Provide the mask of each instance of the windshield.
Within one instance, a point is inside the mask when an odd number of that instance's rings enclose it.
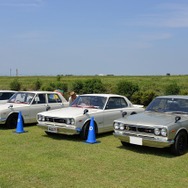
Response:
[[[165,112],[173,112],[184,113],[188,113],[188,99],[172,98],[157,98],[153,100],[146,109],[146,111]]]
[[[17,103],[30,104],[32,100],[33,99],[35,94],[33,93],[15,93],[8,101],[8,103]]]
[[[106,97],[96,96],[80,96],[78,97],[77,97],[75,101],[70,105],[73,107],[81,107],[94,108],[103,109],[107,99]]]

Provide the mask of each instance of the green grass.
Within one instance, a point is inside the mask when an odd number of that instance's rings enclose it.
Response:
[[[37,188],[88,187],[105,187],[128,187],[154,187],[159,188],[163,187],[167,188],[174,187],[187,187],[188,181],[188,174],[187,167],[188,153],[179,157],[175,157],[169,153],[168,149],[159,149],[135,146],[133,145],[127,148],[122,147],[120,141],[113,136],[112,133],[97,136],[98,144],[88,144],[83,141],[77,136],[54,135],[50,136],[46,135],[43,131],[36,126],[28,126],[24,128],[27,132],[19,134],[13,132],[14,130],[0,129],[0,171],[0,188],[31,188],[29,187]]]

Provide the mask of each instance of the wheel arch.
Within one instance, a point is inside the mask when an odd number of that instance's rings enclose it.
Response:
[[[87,119],[84,124],[82,128],[83,130],[84,126],[89,126],[91,121],[91,119]],[[98,131],[98,126],[95,120],[94,121],[95,132],[97,135]]]
[[[188,143],[188,131],[184,128],[180,128],[182,129],[179,129],[176,133],[174,140],[176,139],[177,135],[181,132],[185,132],[187,136],[187,145]]]
[[[5,124],[8,128],[12,128],[10,125],[10,121],[14,119],[14,121],[16,121],[17,123],[19,112],[15,111],[11,113],[10,113],[7,118]],[[22,115],[22,120],[24,125],[24,119]],[[15,128],[14,126],[13,128]]]

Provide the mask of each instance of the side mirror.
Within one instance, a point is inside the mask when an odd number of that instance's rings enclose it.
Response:
[[[122,117],[126,116],[127,114],[127,112],[122,112]]]
[[[180,116],[176,116],[175,119],[175,123],[177,123],[180,119],[181,121],[181,117]]]
[[[83,113],[84,114],[88,113],[88,109],[85,109]]]

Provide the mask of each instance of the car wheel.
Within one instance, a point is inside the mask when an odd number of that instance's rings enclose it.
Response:
[[[17,127],[18,113],[13,113],[15,114],[11,114],[8,118],[6,122],[6,127],[10,129],[15,128]]]
[[[85,140],[87,139],[88,135],[89,128],[90,124],[90,121],[88,121],[83,127],[81,133],[80,132],[80,137]],[[98,132],[98,128],[96,124],[94,124],[95,130],[95,134],[99,133]]]
[[[186,132],[180,131],[182,132],[179,132],[175,139],[175,141],[173,145],[171,147],[171,152],[176,155],[179,156],[185,154],[187,149],[187,136]]]
[[[89,128],[90,122],[87,122],[83,127],[81,132],[80,133],[80,137],[85,140],[87,139],[88,135]]]

